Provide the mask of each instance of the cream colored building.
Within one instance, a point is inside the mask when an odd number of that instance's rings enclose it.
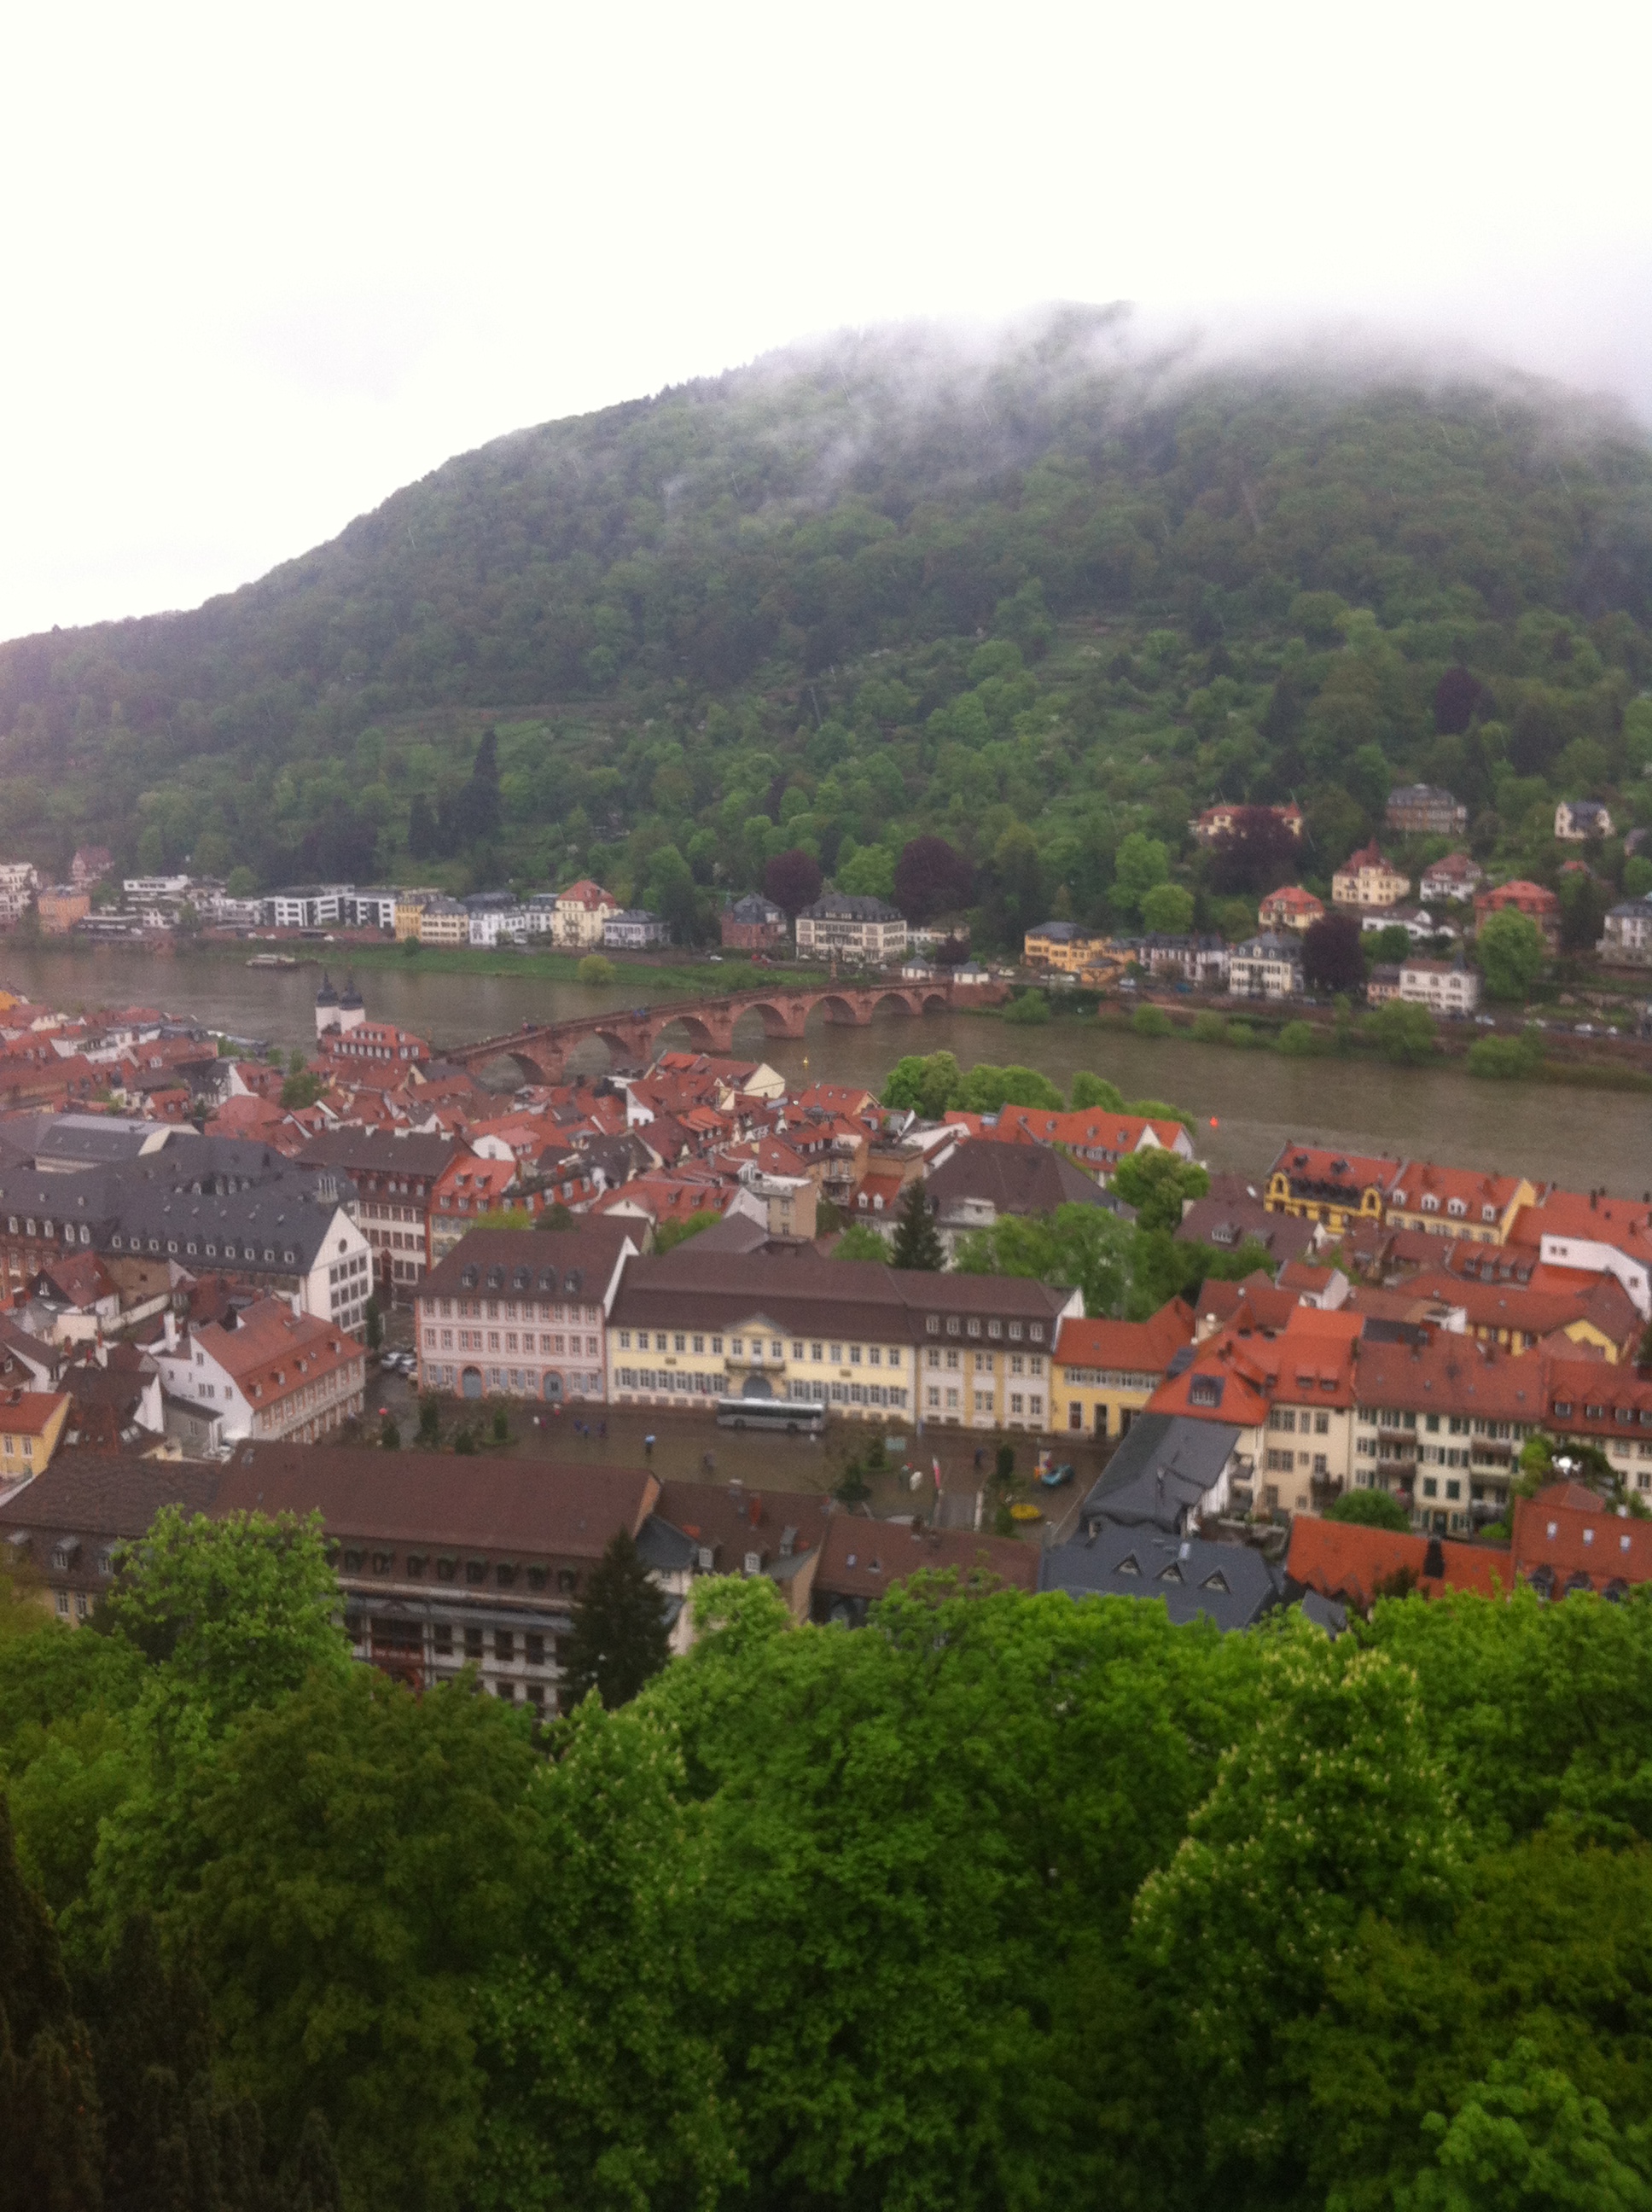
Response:
[[[1410,878],[1398,871],[1374,842],[1351,854],[1342,869],[1333,874],[1333,900],[1336,904],[1370,908],[1382,908],[1393,906],[1406,896],[1410,887]]]
[[[1429,959],[1412,959],[1400,964],[1399,997],[1407,1002],[1425,1005],[1437,1013],[1459,1016],[1472,1013],[1479,1005],[1481,979],[1479,972],[1449,962]]]
[[[556,945],[576,949],[601,949],[604,943],[607,920],[621,911],[617,899],[591,879],[582,879],[559,891],[556,896],[554,939]]]
[[[420,915],[418,938],[422,945],[437,946],[465,946],[469,945],[469,915],[456,901],[440,896],[428,900]]]
[[[693,1240],[668,1256],[629,1263],[610,1316],[608,1375],[610,1402],[710,1409],[721,1396],[824,1405],[829,1416],[958,1427],[1043,1431],[1054,1425],[1052,1360],[1061,1320],[1081,1310],[1082,1297],[1022,1279],[901,1273],[878,1264],[792,1256],[693,1252]]]

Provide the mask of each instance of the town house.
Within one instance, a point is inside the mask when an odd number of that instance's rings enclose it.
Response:
[[[626,1265],[640,1249],[630,1223],[606,1217],[583,1219],[573,1229],[558,1231],[471,1231],[418,1287],[416,1335],[421,1389],[470,1397],[510,1396],[555,1404],[566,1401],[600,1402],[607,1396],[605,1323]]]

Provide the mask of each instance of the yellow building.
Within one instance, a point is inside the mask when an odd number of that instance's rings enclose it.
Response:
[[[422,918],[425,904],[435,894],[426,891],[398,892],[394,910],[394,933],[398,943],[420,938]]]
[[[68,1395],[13,1389],[0,1396],[0,1482],[41,1473],[50,1463],[64,1429],[72,1401]]]
[[[1060,1325],[1080,1297],[1024,1279],[900,1273],[878,1264],[758,1254],[695,1254],[690,1244],[667,1256],[629,1262],[610,1317],[608,1380],[611,1402],[709,1410],[720,1396],[824,1405],[830,1417],[984,1429],[1048,1430],[1052,1421],[1053,1352]]]
[[[1374,842],[1353,853],[1333,878],[1333,899],[1336,904],[1379,909],[1392,907],[1405,896],[1410,887],[1410,879],[1396,869]]]
[[[1506,1242],[1520,1210],[1537,1203],[1537,1188],[1524,1176],[1486,1175],[1475,1170],[1443,1168],[1410,1159],[1394,1175],[1388,1194],[1387,1219],[1389,1225],[1473,1242],[1501,1244]]]
[[[1336,1237],[1363,1222],[1382,1223],[1388,1192],[1400,1170],[1394,1160],[1288,1144],[1271,1168],[1264,1201],[1266,1210],[1321,1224]]]
[[[1090,964],[1106,950],[1107,939],[1070,922],[1051,921],[1025,933],[1023,939],[1024,964],[1076,975]]]
[[[422,945],[444,946],[469,945],[469,915],[457,901],[440,896],[428,900],[421,912],[417,938]]]
[[[1145,1322],[1131,1322],[1105,1319],[1070,1318],[1062,1322],[1054,1358],[1053,1427],[1058,1431],[1102,1438],[1122,1437],[1164,1379],[1174,1354],[1193,1342],[1195,1322],[1192,1309],[1178,1298],[1169,1303]]]

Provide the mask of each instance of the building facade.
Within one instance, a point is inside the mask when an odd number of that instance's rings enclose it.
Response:
[[[606,915],[604,921],[603,945],[609,950],[643,950],[671,944],[671,927],[664,919],[645,909],[620,909]]]
[[[1333,898],[1335,904],[1369,908],[1385,908],[1396,905],[1410,889],[1410,880],[1388,860],[1374,842],[1355,852],[1333,877]]]
[[[355,1195],[348,1204],[371,1252],[374,1285],[381,1301],[406,1304],[431,1265],[431,1223],[438,1182],[454,1160],[467,1149],[458,1137],[398,1133],[346,1127],[318,1134],[298,1157],[301,1162],[331,1169],[347,1179]]]
[[[1458,963],[1415,957],[1400,963],[1399,996],[1406,1002],[1425,1005],[1436,1013],[1453,1018],[1473,1013],[1479,1004],[1481,984],[1479,973]]]
[[[554,939],[559,945],[582,950],[599,950],[603,946],[607,918],[619,910],[617,899],[591,879],[582,879],[556,893],[554,909]]]
[[[1305,986],[1301,943],[1294,933],[1262,933],[1232,948],[1229,956],[1228,988],[1230,994],[1258,998],[1275,999],[1301,994]]]
[[[1026,965],[1078,975],[1106,950],[1106,937],[1069,921],[1052,921],[1026,933],[1023,938],[1023,960]]]
[[[754,893],[744,896],[725,907],[720,918],[720,941],[725,949],[772,951],[783,945],[788,931],[784,910],[764,896]]]
[[[1060,1322],[1082,1310],[1082,1297],[1021,1279],[903,1273],[873,1263],[724,1253],[695,1255],[691,1243],[666,1257],[630,1262],[610,1318],[610,1387],[612,1401],[710,1410],[721,1396],[823,1404],[833,1416],[980,1428],[1048,1429],[1051,1419],[1052,1357]]]
[[[1194,1316],[1185,1302],[1175,1299],[1143,1323],[1079,1317],[1063,1320],[1054,1354],[1052,1428],[1070,1435],[1106,1439],[1121,1437],[1163,1381],[1171,1359],[1194,1338]]]
[[[876,966],[905,953],[908,927],[904,918],[884,902],[874,897],[832,893],[825,896],[799,914],[795,926],[799,957],[818,959],[838,958]]]
[[[1390,830],[1406,835],[1450,836],[1461,834],[1467,827],[1467,809],[1448,789],[1418,783],[1391,790],[1387,802],[1386,823]]]
[[[1643,966],[1652,964],[1652,894],[1614,906],[1606,915],[1597,951],[1602,960],[1622,964]]]
[[[180,1334],[168,1314],[165,1340],[153,1352],[168,1396],[190,1402],[197,1417],[204,1412],[216,1444],[249,1439],[314,1443],[325,1440],[364,1412],[365,1360],[355,1340],[325,1322],[296,1312],[282,1299],[262,1298]]]
[[[1419,896],[1424,904],[1436,904],[1442,902],[1469,900],[1483,879],[1484,871],[1471,855],[1459,852],[1447,855],[1425,867],[1419,880]]]
[[[1554,836],[1559,842],[1579,842],[1613,836],[1613,821],[1607,805],[1597,801],[1581,799],[1559,802],[1555,813]]]
[[[1537,925],[1552,955],[1560,950],[1561,915],[1558,898],[1552,890],[1528,880],[1515,879],[1476,893],[1474,899],[1474,913],[1477,929],[1493,914],[1511,909],[1525,915]]]
[[[1289,929],[1303,933],[1325,914],[1324,905],[1316,896],[1301,886],[1285,886],[1266,895],[1259,903],[1258,916],[1263,931]]]
[[[471,1231],[419,1286],[416,1334],[421,1389],[469,1397],[511,1396],[550,1403],[600,1403],[607,1398],[607,1322],[625,1267],[639,1250],[628,1224],[608,1216],[563,1231]]]

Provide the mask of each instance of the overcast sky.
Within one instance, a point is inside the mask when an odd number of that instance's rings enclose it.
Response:
[[[1523,365],[1622,392],[1652,418],[1652,210],[1645,149],[1648,10],[1585,0],[1566,9],[1433,0],[1356,10],[1305,5],[944,4],[457,6],[44,7],[8,14],[0,476],[0,635],[198,602],[326,538],[401,484],[495,434],[725,368],[799,334],[919,313],[990,318],[1046,299],[1129,300],[1257,328],[1324,318],[1460,337]]]

